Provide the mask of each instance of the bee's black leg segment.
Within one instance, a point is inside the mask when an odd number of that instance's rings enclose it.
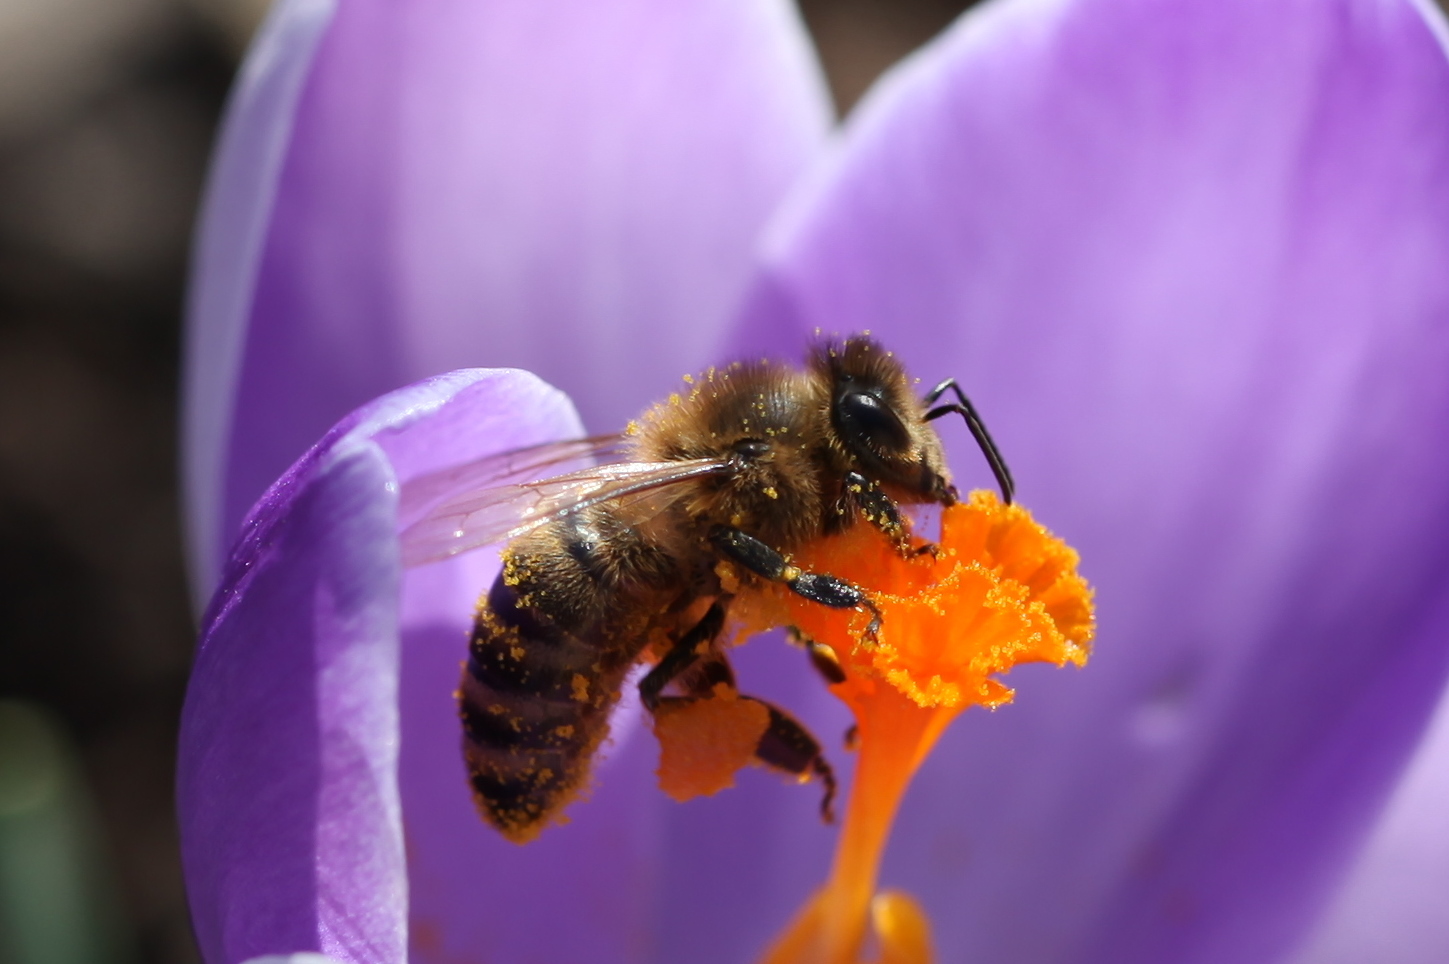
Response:
[[[762,541],[736,528],[727,526],[714,526],[709,533],[710,542],[728,558],[742,565],[750,571],[772,581],[787,581],[790,567],[783,555]]]
[[[822,819],[828,823],[834,822],[833,803],[838,790],[833,770],[823,756],[819,743],[804,726],[783,711],[764,701],[747,696],[741,697],[761,704],[770,712],[769,725],[755,752],[756,759],[769,766],[804,779],[814,776],[820,779],[825,789],[821,807]]]
[[[692,696],[708,698],[716,695],[717,687],[722,685],[736,692],[738,688],[733,670],[723,653],[716,649],[701,658],[676,678],[675,683],[683,692]]]
[[[788,627],[787,632],[792,643],[806,649],[812,666],[825,680],[829,686],[845,682],[847,677],[834,650],[830,647],[807,636],[796,627]]]
[[[787,631],[791,642],[806,649],[812,665],[829,686],[846,682],[847,676],[834,649],[807,636],[796,627],[788,627]],[[845,749],[854,751],[859,729],[853,724],[847,731],[844,738]]]
[[[736,528],[728,526],[714,526],[709,533],[710,540],[723,555],[754,573],[771,581],[782,583],[798,595],[831,608],[864,608],[873,615],[866,634],[873,639],[880,628],[880,612],[863,590],[834,576],[804,571],[788,563],[782,554],[762,541]]]
[[[875,611],[863,590],[833,576],[807,572],[789,564],[782,554],[762,541],[736,528],[725,526],[714,526],[709,535],[711,542],[726,557],[765,579],[782,583],[802,597],[832,608],[854,608],[862,606]]]
[[[962,394],[956,379],[953,377],[945,379],[939,383],[923,397],[923,401],[926,406],[931,406],[948,390],[954,389],[958,395]]]
[[[954,413],[962,415],[970,431],[986,458],[1001,491],[1005,502],[1011,504],[1014,494],[1014,480],[999,450],[974,407],[954,378],[949,378],[936,385],[924,398],[925,405],[931,406],[948,390],[953,392],[958,402],[937,406],[929,410],[924,417],[924,421],[932,421],[945,415]]]
[[[875,483],[860,473],[853,471],[846,474],[844,481],[846,498],[859,507],[866,519],[892,539],[903,553],[910,551],[908,532],[896,503]]]
[[[664,657],[641,680],[638,687],[641,701],[646,708],[652,712],[658,707],[663,689],[677,677],[689,670],[710,649],[710,644],[723,628],[725,620],[725,602],[717,600],[694,627],[679,637]],[[728,664],[723,665],[728,672]]]

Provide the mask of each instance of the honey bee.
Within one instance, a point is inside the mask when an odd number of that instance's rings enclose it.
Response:
[[[901,363],[867,336],[816,344],[802,369],[767,363],[734,365],[705,375],[687,392],[654,405],[623,435],[544,445],[488,459],[429,481],[433,504],[403,532],[404,560],[412,565],[504,541],[503,569],[477,609],[458,696],[466,763],[479,813],[508,839],[523,843],[535,837],[587,783],[590,766],[631,669],[654,660],[638,685],[641,704],[653,714],[671,702],[709,699],[736,684],[721,638],[734,597],[772,581],[822,606],[869,611],[873,633],[880,620],[865,590],[825,573],[806,572],[791,564],[791,553],[809,542],[861,522],[877,526],[905,552],[913,551],[900,504],[952,504],[957,498],[933,421],[948,414],[962,414],[1008,502],[1014,489],[1011,475],[978,415],[953,378],[918,398]],[[824,786],[822,813],[829,821],[836,782],[818,741],[786,711],[759,700],[768,711],[769,725],[754,751],[755,761],[803,780],[818,778]],[[817,668],[832,682],[844,678],[830,648],[801,639]],[[598,463],[540,481],[497,482],[528,478],[582,459]]]

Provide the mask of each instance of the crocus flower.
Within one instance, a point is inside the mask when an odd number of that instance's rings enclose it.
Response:
[[[1440,806],[1449,762],[1449,377],[1449,72],[1442,16],[1425,0],[992,0],[885,77],[838,133],[829,134],[820,82],[797,22],[773,0],[283,0],[250,57],[227,121],[202,223],[188,365],[188,478],[194,573],[209,606],[183,721],[179,799],[188,883],[199,942],[210,964],[318,950],[342,961],[752,961],[824,877],[831,845],[810,793],[749,774],[721,795],[677,805],[654,789],[655,745],[626,707],[592,796],[534,844],[515,848],[480,824],[467,797],[451,697],[473,601],[497,566],[484,552],[405,571],[397,544],[413,478],[515,446],[584,430],[561,389],[593,431],[614,429],[687,370],[759,352],[796,358],[812,330],[872,330],[924,379],[961,378],[1011,461],[1022,501],[1079,549],[1099,598],[1098,648],[1088,671],[1017,671],[1020,700],[995,714],[971,711],[946,732],[904,802],[880,876],[921,899],[946,962],[1435,962],[1449,955],[1449,926],[1433,897],[1449,890],[1449,833]],[[789,649],[760,640],[738,650],[743,683],[829,735],[847,720]],[[967,440],[948,438],[960,481],[984,481]]]

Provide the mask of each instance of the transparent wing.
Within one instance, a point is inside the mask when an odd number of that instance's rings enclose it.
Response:
[[[427,486],[409,499],[410,482],[401,499],[407,508],[400,517],[402,560],[405,566],[418,566],[490,544],[509,541],[535,528],[589,506],[610,501],[647,505],[660,491],[681,481],[729,471],[729,463],[721,458],[658,462],[617,462],[580,469],[541,480],[489,485],[466,484],[482,478],[496,479],[496,466],[486,469],[476,464],[417,480]],[[593,448],[548,464],[589,457],[595,451],[614,451],[596,444]],[[534,455],[516,464],[541,465]]]
[[[446,500],[492,488],[561,475],[589,466],[626,460],[626,439],[623,435],[614,434],[564,441],[556,441],[494,454],[460,465],[412,479],[404,484],[399,506],[400,529],[405,530]]]

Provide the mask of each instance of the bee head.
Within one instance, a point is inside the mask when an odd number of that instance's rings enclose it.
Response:
[[[871,339],[856,336],[840,344],[827,343],[816,351],[814,369],[826,378],[829,389],[830,421],[837,446],[860,471],[877,482],[893,486],[920,500],[950,505],[958,498],[947,471],[943,449],[936,431],[923,419],[924,407],[912,390],[910,380],[899,362]]]

